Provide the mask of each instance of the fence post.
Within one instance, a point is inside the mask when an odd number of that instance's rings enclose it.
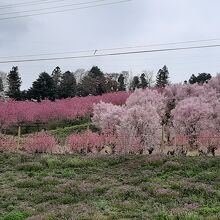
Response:
[[[21,125],[19,125],[18,128],[18,144],[17,148],[19,149],[20,145],[21,131]]]

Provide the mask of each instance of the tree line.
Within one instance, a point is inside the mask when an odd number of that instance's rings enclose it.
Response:
[[[169,84],[170,84],[169,77],[169,71],[166,65],[161,69],[159,70],[156,76],[156,81],[154,81],[153,72],[151,71],[143,71],[140,76],[135,75],[128,83],[128,74],[120,73],[122,74],[104,74],[98,66],[93,66],[89,71],[81,73],[79,80],[77,74],[69,71],[62,73],[60,67],[56,67],[52,72],[52,75],[45,72],[40,73],[38,78],[34,81],[29,89],[21,91],[21,86],[22,82],[19,73],[18,66],[13,66],[7,77],[7,89],[4,88],[2,80],[0,76],[0,94],[5,90],[6,97],[16,100],[35,100],[39,102],[46,99],[52,100],[70,98],[77,96],[82,97],[93,95],[94,96],[100,95],[111,92],[120,91],[133,90],[141,88],[144,89],[148,87],[154,87],[162,88]],[[188,81],[185,81],[185,83],[195,84],[193,83],[203,84],[212,78],[211,74],[202,73],[197,76],[193,74]]]

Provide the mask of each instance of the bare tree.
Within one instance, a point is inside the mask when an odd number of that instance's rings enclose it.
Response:
[[[0,72],[0,76],[2,83],[3,91],[0,91],[0,96],[1,98],[5,98],[5,92],[6,92],[8,87],[7,82],[7,74],[1,71]]]
[[[77,69],[74,73],[74,75],[76,79],[77,83],[79,83],[83,78],[84,77],[87,75],[88,75],[88,71],[87,71],[84,69]]]
[[[153,86],[155,83],[154,76],[154,72],[150,70],[144,70],[141,72],[145,74],[145,77],[148,85],[148,87],[153,87]]]

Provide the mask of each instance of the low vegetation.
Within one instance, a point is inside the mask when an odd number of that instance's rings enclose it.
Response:
[[[63,219],[155,219],[162,220],[177,219],[211,219],[216,220],[220,218],[220,157],[172,157],[135,155],[127,156],[113,156],[87,157],[68,155],[20,154],[0,153],[0,182],[1,186],[0,201],[0,219],[4,220]]]

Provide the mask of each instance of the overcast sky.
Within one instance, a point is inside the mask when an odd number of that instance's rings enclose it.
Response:
[[[219,29],[220,15],[219,11],[220,5],[219,0],[134,0],[124,3],[74,11],[9,20],[0,20],[0,56],[18,56],[30,54],[55,53],[72,51],[133,46],[206,39],[220,38],[220,27]],[[214,74],[220,71],[220,48],[213,48],[185,51],[167,52],[109,57],[98,57],[86,59],[79,59],[60,61],[49,61],[29,63],[20,63],[0,64],[0,70],[8,72],[13,65],[18,65],[23,83],[22,88],[28,88],[37,77],[39,73],[45,71],[49,73],[57,66],[60,66],[63,71],[69,70],[74,71],[79,68],[90,69],[93,65],[97,65],[105,72],[119,72],[123,70],[128,70],[136,74],[146,69],[151,70],[156,74],[159,68],[166,64],[170,72],[170,80],[173,82],[182,82],[190,77],[191,74],[196,74],[200,72],[208,72]],[[89,0],[66,0],[59,3],[48,4],[18,8],[0,9],[0,14],[14,11],[34,9],[67,4],[84,2]],[[154,49],[181,46],[216,44],[220,43],[220,39],[219,41],[206,42],[181,45],[157,46],[152,46],[143,49]],[[0,0],[0,5],[27,2],[33,0]],[[113,2],[118,0],[106,0],[106,2]],[[2,18],[10,15],[0,15],[0,18]],[[6,59],[0,58],[1,61]]]

